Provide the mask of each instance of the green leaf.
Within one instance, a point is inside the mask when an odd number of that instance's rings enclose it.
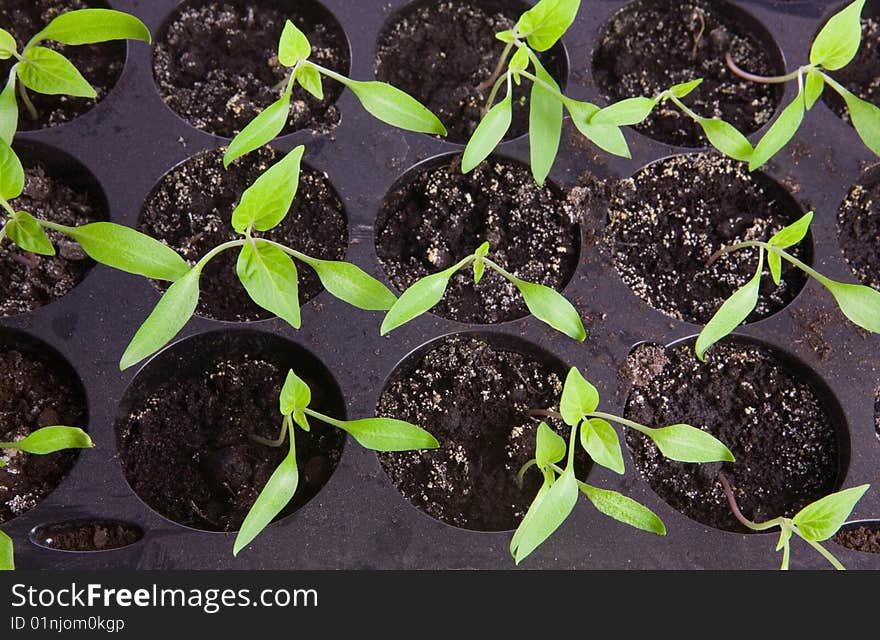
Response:
[[[546,51],[555,45],[572,24],[577,14],[580,4],[580,0],[541,0],[536,5],[521,15],[515,27],[516,34],[527,37],[528,45],[538,51]]]
[[[121,358],[120,369],[124,370],[148,357],[166,345],[186,324],[197,308],[199,296],[199,279],[202,271],[198,267],[192,269],[171,285],[161,298],[150,315],[138,330]]]
[[[98,8],[69,11],[57,16],[30,41],[29,46],[44,40],[51,40],[70,45],[84,45],[117,40],[130,39],[151,43],[151,35],[145,24],[133,15],[118,11]]]
[[[15,94],[17,74],[11,71],[6,84],[0,95],[0,140],[4,141],[7,145],[11,145],[17,129],[19,114],[17,102]]]
[[[804,118],[806,106],[804,94],[802,90],[784,110],[758,143],[749,162],[750,171],[757,170],[765,164],[790,141],[798,130]]]
[[[280,38],[278,56],[279,62],[286,67],[292,67],[302,60],[309,58],[312,52],[312,48],[305,34],[288,19],[285,24]]]
[[[596,463],[620,474],[625,473],[625,467],[618,435],[614,429],[607,421],[595,417],[584,422],[581,427],[580,436],[581,443],[584,449]]]
[[[578,495],[578,488],[573,469],[568,468],[548,489],[546,483],[539,492],[514,535],[511,544],[511,553],[518,564],[530,554],[562,525],[575,506]]]
[[[28,213],[23,211],[18,211],[12,219],[7,222],[6,227],[7,235],[17,246],[25,251],[47,256],[54,256],[57,252],[42,227],[36,219]]]
[[[298,295],[298,276],[296,267],[293,261],[282,249],[264,242],[257,241],[256,243],[246,243],[242,248],[238,258],[236,270],[239,279],[250,297],[256,304],[284,320],[295,329],[300,329],[301,319]]]
[[[806,77],[805,88],[805,99],[807,111],[811,109],[822,95],[825,85],[823,74],[817,70],[813,69],[808,72]]]
[[[265,529],[292,499],[297,489],[299,478],[295,450],[294,435],[291,431],[289,438],[290,442],[290,450],[288,454],[275,470],[247,515],[236,537],[232,555],[236,555]]]
[[[586,333],[579,314],[570,302],[558,292],[551,288],[543,285],[526,282],[517,278],[513,282],[519,290],[530,312],[538,319],[575,340],[582,342],[586,339]]]
[[[365,110],[381,121],[396,127],[406,130],[423,133],[445,136],[448,132],[441,121],[428,109],[415,99],[406,93],[386,83],[377,81],[357,81],[346,79],[345,83],[355,94],[360,101]]]
[[[777,552],[785,548],[789,544],[792,534],[792,529],[788,527],[782,527],[780,531],[780,536],[775,549]]]
[[[279,398],[281,414],[287,416],[292,415],[294,412],[301,411],[308,407],[311,402],[311,390],[307,383],[297,376],[292,369],[288,373]]]
[[[324,100],[324,95],[323,86],[321,76],[318,70],[313,66],[305,64],[298,67],[295,74],[296,81],[309,93],[319,100]]]
[[[772,236],[768,242],[769,245],[784,249],[797,244],[802,241],[808,232],[813,218],[813,212],[810,212],[794,223],[784,228]],[[781,282],[782,258],[778,253],[771,251],[768,254],[768,264],[774,281],[778,286]]]
[[[224,168],[227,168],[235,160],[269,143],[281,133],[289,117],[291,96],[290,86],[282,97],[259,114],[232,140],[223,157]]]
[[[306,416],[304,412],[300,410],[295,410],[292,415],[294,422],[300,426],[306,432],[310,431],[310,425]]]
[[[734,293],[719,309],[702,330],[696,342],[696,354],[701,361],[705,361],[705,353],[714,344],[729,334],[745,320],[757,305],[763,268],[764,258],[763,250],[760,250],[758,268],[752,279],[745,285]]]
[[[155,239],[131,228],[107,222],[98,222],[75,227],[65,227],[62,232],[77,241],[82,248],[92,259],[115,269],[149,278],[168,281],[175,281],[187,274],[190,269],[185,260],[172,249]]]
[[[866,286],[842,283],[824,278],[819,281],[831,292],[844,315],[857,325],[873,333],[880,333],[880,292]]]
[[[508,65],[509,70],[514,71],[522,71],[528,68],[530,61],[528,54],[528,49],[525,47],[517,48]]]
[[[575,426],[584,418],[585,414],[595,411],[598,406],[600,399],[598,391],[592,384],[585,379],[576,367],[572,367],[566,377],[560,402],[560,412],[565,423],[571,426]]]
[[[473,265],[474,277],[474,283],[477,284],[481,281],[485,271],[485,261],[484,259],[488,254],[490,250],[490,245],[488,242],[484,242],[476,250],[474,255],[475,257]]]
[[[701,85],[703,81],[701,78],[675,85],[668,89],[668,92],[678,98],[684,98],[694,91],[697,87]]]
[[[12,539],[4,532],[0,530],[0,570],[6,571],[10,570],[14,570],[14,551]]]
[[[505,30],[495,34],[496,39],[506,43],[510,44],[514,42],[515,36],[513,30]]]
[[[373,311],[386,311],[392,308],[397,300],[396,296],[383,284],[365,272],[355,265],[341,261],[331,261],[309,258],[306,263],[314,269],[326,290],[335,297],[351,305],[364,310]]]
[[[559,98],[539,83],[533,83],[530,99],[530,117],[529,132],[531,169],[537,185],[543,185],[553,166],[560,145],[564,112],[563,105]],[[560,92],[559,85],[535,57],[536,76]]]
[[[79,449],[92,448],[94,444],[86,432],[79,428],[64,426],[47,426],[30,433],[26,438],[13,442],[0,442],[0,449],[15,449],[38,455],[45,455],[68,449]]]
[[[364,447],[370,450],[391,452],[439,448],[439,444],[433,436],[422,428],[402,420],[380,417],[348,421],[337,420],[324,415],[315,415],[320,419],[348,433]]]
[[[600,148],[609,153],[626,158],[631,158],[630,149],[621,129],[613,125],[601,125],[593,124],[589,121],[599,110],[598,106],[585,102],[580,102],[568,99],[565,104],[569,111],[573,123],[581,134]]]
[[[442,299],[451,277],[458,269],[455,267],[430,275],[417,281],[402,294],[388,312],[382,323],[380,332],[383,336],[394,329],[408,322],[431,309]]]
[[[664,536],[666,535],[666,527],[660,518],[650,510],[634,500],[617,492],[600,489],[581,482],[578,483],[580,489],[600,512],[607,516],[638,529]]]
[[[736,160],[746,162],[750,161],[754,153],[754,149],[746,137],[732,125],[722,120],[702,118],[698,121],[710,143],[722,153]]]
[[[704,463],[722,461],[735,462],[734,456],[724,444],[707,432],[686,424],[677,424],[671,426],[654,429],[648,429],[643,432],[653,441],[664,456],[672,460],[690,463]]]
[[[594,125],[602,125],[625,126],[639,124],[645,120],[656,106],[656,100],[645,97],[635,97],[622,100],[598,111],[589,122]]]
[[[42,47],[33,47],[25,52],[23,61],[19,63],[18,70],[19,79],[28,88],[39,93],[51,95],[66,95],[93,99],[98,96],[95,90],[66,57],[56,51]]]
[[[463,173],[468,173],[485,160],[504,138],[512,123],[512,97],[509,92],[506,97],[490,109],[480,122],[469,141],[464,152],[461,165]]]
[[[880,156],[880,108],[859,98],[835,82],[831,85],[844,99],[848,108],[851,120],[858,134],[866,146],[876,155]]]
[[[245,233],[250,224],[259,231],[267,231],[275,227],[283,221],[291,207],[298,188],[301,160],[306,147],[299,145],[278,162],[262,174],[243,194],[241,200],[232,214],[232,225],[237,232]]]
[[[536,443],[536,462],[539,467],[545,468],[562,460],[565,456],[567,449],[566,441],[548,426],[545,422],[541,422],[538,428]]]
[[[829,70],[837,70],[847,65],[855,56],[860,46],[861,40],[861,30],[860,17],[866,0],[856,0],[830,19],[822,29],[814,41],[810,53],[810,64],[817,66],[821,66]]]
[[[25,182],[25,174],[21,162],[9,144],[0,138],[0,197],[8,201],[12,200],[20,196],[23,190]]]
[[[834,535],[846,521],[857,503],[871,486],[864,484],[829,495],[806,506],[794,516],[793,521],[798,528],[798,532],[804,539],[819,542],[826,540]]]
[[[11,58],[17,51],[17,43],[14,37],[7,31],[1,28],[0,29],[0,60],[6,60]]]

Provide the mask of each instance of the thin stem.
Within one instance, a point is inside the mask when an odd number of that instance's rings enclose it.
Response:
[[[654,430],[654,429],[627,419],[619,417],[614,415],[601,412],[592,412],[584,416],[585,419],[594,418],[599,418],[610,422],[614,422],[631,428],[647,435]]]
[[[484,263],[491,268],[507,279],[514,283],[520,279],[515,276],[490,259],[484,256]]]
[[[692,119],[698,122],[705,119],[702,117],[687,106],[683,101],[673,94],[667,92],[667,98],[671,101],[688,116]]]
[[[7,234],[6,227],[6,223],[4,223],[4,224],[0,229],[0,243],[1,245],[4,239],[5,239]]]
[[[8,212],[10,216],[15,216],[15,211],[6,199],[0,197],[0,206]]]
[[[530,416],[537,417],[547,417],[555,419],[562,421],[563,417],[560,413],[550,410],[530,410],[529,412]]]
[[[745,248],[759,248],[771,252],[777,253],[780,257],[784,259],[821,283],[826,284],[830,280],[802,261],[780,248],[761,241],[745,241],[729,247],[721,249],[714,254],[707,263],[707,266],[711,266],[715,261],[724,255]]]
[[[22,82],[18,82],[19,93],[31,120],[35,121],[40,117],[34,105],[31,100],[26,88]]]
[[[506,81],[508,85],[508,91],[510,91],[510,72],[508,71],[507,75],[502,77],[498,78],[493,86],[485,105],[484,106],[482,112],[483,117],[493,107],[501,86]]]
[[[240,239],[227,242],[217,246],[202,258],[198,262],[195,267],[201,269],[205,266],[215,257],[224,251],[233,248],[242,246],[249,241],[246,239]]]
[[[568,458],[567,465],[567,469],[573,469],[574,460],[574,456],[576,445],[577,440],[576,440],[579,427],[581,423],[579,421],[577,424],[571,427],[569,442]]]
[[[522,488],[523,486],[525,473],[533,466],[537,464],[537,459],[531,459],[522,466],[517,475],[517,482],[519,487]]]
[[[320,65],[310,60],[304,61],[304,62],[312,66],[322,74],[347,86],[352,82],[352,80],[338,73]]]
[[[519,71],[518,74],[531,80],[532,82],[540,85],[558,99],[563,102],[567,100],[566,96],[557,89],[545,81],[539,78],[533,74],[527,71]]]
[[[476,90],[481,93],[495,84],[503,71],[507,59],[515,45],[512,42],[507,44],[495,69],[491,75],[483,82],[476,87]]]
[[[731,511],[737,520],[746,527],[754,531],[762,531],[767,530],[775,526],[781,526],[782,518],[777,518],[764,523],[755,523],[744,516],[741,511],[734,495],[731,487],[723,473],[719,473],[718,477],[721,483],[728,501]]]
[[[787,521],[783,520],[781,524],[782,534],[784,542],[783,543],[783,555],[780,570],[788,571],[790,567],[790,557],[791,553],[790,548],[790,535],[785,534],[790,530],[790,526]]]
[[[846,570],[846,569],[839,560],[818,542],[811,540],[805,540],[815,549],[837,570]]]
[[[262,445],[274,448],[280,447],[284,442],[287,435],[290,424],[290,416],[284,416],[280,432],[278,437],[274,439],[270,439],[254,434],[250,434],[250,439],[255,442]]]
[[[812,66],[802,67],[791,73],[781,76],[774,76],[768,77],[752,74],[740,68],[734,61],[729,51],[725,56],[726,63],[729,69],[736,75],[748,81],[764,84],[780,84],[788,82],[795,79],[803,72],[812,68]]]

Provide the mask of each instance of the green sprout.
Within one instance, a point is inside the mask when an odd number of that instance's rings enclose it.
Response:
[[[224,156],[224,165],[228,167],[234,160],[249,153],[266,144],[281,133],[289,117],[292,91],[296,83],[319,100],[323,100],[322,76],[338,81],[353,91],[366,111],[383,122],[402,129],[429,134],[446,135],[446,128],[433,113],[412,97],[389,84],[377,81],[359,81],[353,80],[309,60],[313,48],[304,34],[289,19],[285,24],[279,43],[278,60],[284,66],[291,69],[288,79],[281,86],[285,87],[280,99],[266,108],[249,123],[231,142]]]
[[[390,308],[381,326],[381,336],[423,314],[439,303],[445,293],[451,278],[462,269],[472,264],[475,284],[480,283],[487,266],[513,284],[519,291],[529,311],[538,319],[577,341],[583,342],[587,335],[578,312],[566,298],[552,288],[520,279],[500,266],[488,257],[490,245],[485,241],[475,252],[447,269],[420,279],[410,286]]]
[[[401,420],[379,417],[349,421],[337,420],[309,408],[311,397],[311,387],[290,370],[280,395],[280,411],[282,418],[279,436],[273,440],[252,436],[255,441],[266,446],[279,447],[288,439],[289,452],[273,473],[248,513],[236,537],[232,555],[237,555],[245,547],[277,516],[293,497],[298,485],[299,475],[296,458],[295,439],[295,426],[310,432],[309,417],[330,425],[350,434],[359,444],[368,449],[387,452],[432,449],[439,447],[439,443],[431,434],[417,426]]]
[[[758,532],[779,527],[780,535],[776,550],[783,553],[780,570],[788,570],[790,566],[790,543],[792,535],[796,535],[805,541],[817,551],[837,570],[846,570],[835,556],[825,548],[820,543],[833,537],[845,522],[858,502],[871,486],[866,484],[831,494],[808,505],[802,509],[792,518],[778,517],[762,523],[756,523],[748,519],[741,512],[731,487],[724,474],[718,474],[732,512],[738,521],[750,530]]]
[[[46,455],[69,449],[81,449],[95,447],[88,434],[79,428],[63,426],[47,426],[34,431],[24,438],[13,442],[0,442],[0,450],[14,450],[36,455]],[[0,570],[14,570],[14,552],[12,539],[4,532],[0,530]],[[6,466],[6,462],[0,459],[0,467]]]
[[[750,315],[757,305],[764,269],[765,257],[775,284],[780,285],[782,272],[782,260],[787,261],[823,285],[833,296],[843,314],[856,325],[873,333],[880,333],[880,292],[866,286],[838,282],[824,276],[802,261],[789,254],[785,249],[802,242],[808,232],[814,215],[811,211],[797,221],[772,236],[769,241],[744,241],[718,251],[709,260],[709,265],[722,256],[737,250],[758,249],[758,264],[756,273],[747,283],[728,298],[702,330],[696,342],[696,353],[700,360],[704,360],[706,351],[713,345],[731,333]]]
[[[65,56],[55,50],[39,45],[47,40],[67,45],[83,45],[125,39],[139,40],[149,43],[151,39],[149,30],[139,19],[126,13],[107,9],[82,9],[61,14],[52,20],[46,27],[31,38],[19,53],[14,36],[0,28],[0,60],[14,58],[18,61],[11,68],[5,87],[0,94],[0,139],[11,145],[18,124],[19,112],[16,97],[16,86],[18,80],[18,93],[31,119],[36,120],[39,116],[28,94],[28,89],[38,93],[52,95],[65,95],[93,99],[97,97],[96,91]]]
[[[568,442],[542,422],[538,428],[535,458],[526,463],[519,472],[520,479],[534,465],[544,476],[543,484],[511,540],[510,551],[518,565],[562,525],[574,508],[579,492],[583,493],[598,511],[627,525],[659,535],[666,535],[666,527],[658,516],[635,500],[619,493],[592,486],[575,478],[574,458],[578,441],[594,462],[619,474],[624,474],[625,467],[618,435],[610,423],[614,422],[642,433],[653,441],[663,455],[670,459],[690,463],[703,463],[736,460],[726,446],[710,434],[687,424],[680,424],[659,428],[651,428],[623,418],[597,411],[600,400],[598,390],[575,369],[571,368],[564,383],[559,412],[541,410],[531,411],[532,415],[551,417],[562,421],[571,428]],[[565,468],[557,466],[568,454]]]

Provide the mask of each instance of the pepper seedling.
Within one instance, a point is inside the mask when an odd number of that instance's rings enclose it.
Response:
[[[855,324],[873,333],[880,333],[880,292],[866,286],[837,282],[825,276],[784,250],[797,244],[806,237],[814,215],[811,211],[796,222],[782,229],[767,241],[745,241],[720,250],[709,261],[710,265],[722,256],[735,251],[756,248],[758,252],[758,265],[756,273],[747,283],[728,298],[702,330],[696,342],[696,354],[701,361],[705,359],[705,353],[713,345],[736,329],[751,313],[756,307],[764,271],[765,257],[774,282],[779,285],[781,281],[783,259],[801,270],[824,286],[834,297],[842,313]]]
[[[666,535],[666,527],[657,515],[636,501],[620,493],[592,486],[576,478],[574,460],[578,441],[594,462],[621,475],[625,469],[619,438],[611,422],[634,429],[650,438],[666,458],[689,463],[703,463],[723,461],[735,462],[734,456],[724,444],[707,432],[686,424],[680,424],[659,428],[651,428],[626,419],[598,411],[600,397],[597,389],[581,375],[577,368],[572,368],[566,377],[560,402],[560,411],[532,410],[532,415],[556,418],[571,427],[568,444],[544,422],[539,425],[534,459],[526,463],[519,472],[520,479],[533,465],[543,473],[544,482],[511,540],[510,551],[517,565],[530,554],[561,526],[573,510],[580,491],[603,514],[633,527],[659,535]],[[568,454],[565,468],[557,466]]]
[[[552,288],[520,279],[500,266],[488,257],[490,245],[485,241],[475,252],[447,269],[420,279],[410,286],[391,307],[383,321],[380,331],[383,336],[394,329],[425,313],[439,303],[445,293],[451,278],[462,269],[472,264],[475,284],[480,282],[487,267],[501,275],[518,289],[529,311],[538,319],[577,341],[583,342],[587,336],[578,312],[566,298]]]
[[[788,570],[790,566],[790,543],[792,536],[796,535],[805,541],[817,551],[837,570],[846,570],[836,557],[820,543],[834,536],[845,522],[858,502],[871,486],[866,484],[828,495],[804,507],[792,518],[778,517],[762,523],[755,523],[744,516],[740,510],[733,491],[724,474],[718,474],[732,512],[739,522],[752,531],[760,532],[775,528],[780,528],[780,535],[776,550],[783,553],[780,570]]]
[[[232,140],[224,156],[224,165],[228,167],[234,160],[267,144],[281,133],[289,117],[293,87],[297,84],[320,101],[324,98],[321,76],[332,79],[351,89],[366,111],[381,121],[402,129],[418,132],[445,136],[447,132],[441,121],[428,109],[408,94],[384,82],[353,80],[309,60],[313,48],[305,34],[287,19],[279,41],[278,61],[290,70],[280,99],[263,110]]]
[[[69,449],[76,449],[93,448],[94,444],[88,434],[79,428],[64,426],[47,426],[34,431],[24,438],[13,442],[0,442],[0,450],[12,450],[37,455],[46,455]],[[0,570],[14,570],[14,555],[13,540],[0,529]],[[6,467],[6,461],[0,460],[0,467]]]
[[[280,447],[288,440],[289,452],[273,473],[248,513],[236,537],[232,554],[237,555],[245,547],[275,518],[294,496],[298,485],[299,475],[296,458],[295,435],[297,426],[306,432],[310,431],[309,417],[340,429],[350,435],[363,447],[376,451],[393,452],[415,450],[434,449],[440,446],[433,436],[422,428],[401,420],[378,417],[350,421],[338,420],[309,408],[311,401],[311,388],[291,370],[288,374],[280,395],[281,430],[276,440],[269,440],[256,436],[251,437],[258,443],[272,447]]]
[[[781,84],[797,81],[798,92],[795,98],[783,111],[758,143],[750,160],[750,170],[756,170],[765,164],[789,143],[800,127],[807,111],[811,110],[828,85],[841,96],[847,106],[852,123],[863,142],[874,154],[880,156],[880,108],[859,98],[834,79],[828,72],[843,69],[855,58],[861,45],[862,35],[860,19],[866,0],[856,0],[831,18],[819,33],[812,44],[809,63],[786,75],[775,77],[757,76],[739,68],[728,53],[726,62],[732,71],[746,80],[767,84]]]
[[[128,39],[151,43],[151,36],[147,27],[137,18],[126,13],[108,9],[82,9],[64,13],[56,17],[29,40],[20,52],[14,37],[7,31],[0,29],[0,60],[14,58],[18,61],[11,67],[5,87],[0,94],[0,139],[11,145],[18,124],[19,112],[16,96],[16,85],[21,100],[31,119],[36,120],[39,116],[28,94],[28,89],[41,94],[70,96],[94,99],[98,94],[67,57],[55,50],[39,45],[49,40],[66,45],[82,45]]]

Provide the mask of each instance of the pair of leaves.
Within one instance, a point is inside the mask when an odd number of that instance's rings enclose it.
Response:
[[[45,455],[69,449],[77,449],[92,448],[94,444],[86,432],[79,428],[64,426],[48,426],[36,430],[23,439],[12,442],[0,442],[0,449],[14,449],[37,455]]]
[[[580,6],[580,0],[542,0],[533,7],[521,15],[515,26],[515,31],[518,36],[525,37],[530,47],[537,51],[545,51],[553,47],[565,33],[574,21]]]

